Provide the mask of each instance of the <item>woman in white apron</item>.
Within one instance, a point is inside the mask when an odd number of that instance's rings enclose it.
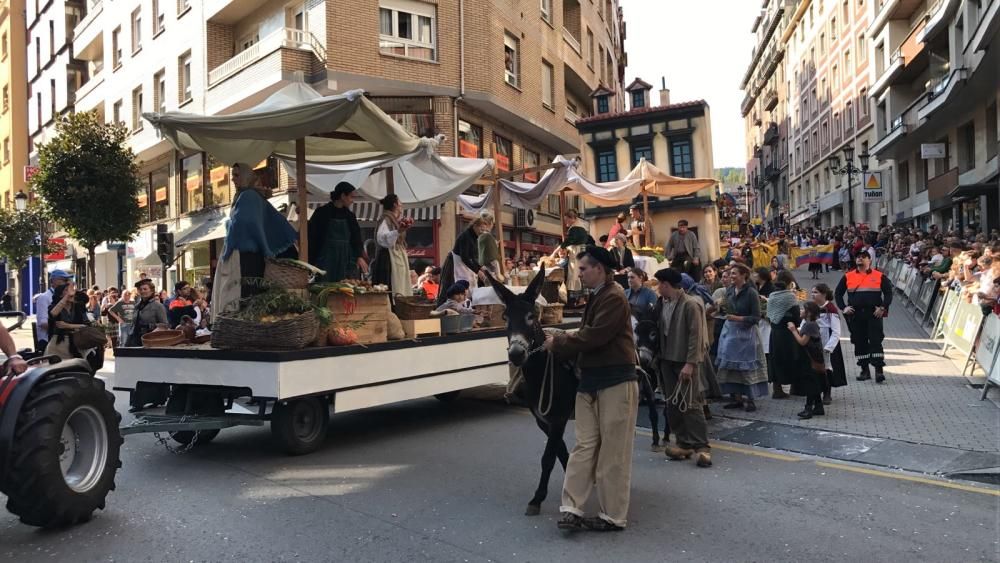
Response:
[[[382,218],[376,233],[376,242],[378,246],[378,251],[372,271],[373,282],[389,285],[392,295],[412,296],[412,286],[410,282],[410,271],[406,243],[406,233],[410,225],[408,220],[403,217],[401,204],[398,197],[393,193],[380,200],[384,210]]]
[[[468,228],[459,235],[452,250],[443,264],[440,284],[441,288],[447,288],[457,281],[462,280],[468,282],[470,289],[477,287],[477,279],[486,279],[478,260],[479,252],[478,239],[480,234],[493,228],[495,220],[492,214],[484,211],[476,218]],[[443,290],[438,296],[437,303],[439,307],[447,298]]]

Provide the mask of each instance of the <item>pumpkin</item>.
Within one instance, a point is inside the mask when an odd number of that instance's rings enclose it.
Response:
[[[328,342],[332,346],[343,346],[352,345],[357,343],[357,334],[352,330],[348,328],[342,328],[336,327],[329,330],[327,338]]]

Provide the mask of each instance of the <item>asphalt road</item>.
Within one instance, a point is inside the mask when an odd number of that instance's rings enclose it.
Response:
[[[47,533],[20,524],[10,514],[0,512],[0,561],[575,561],[903,561],[996,561],[1000,555],[1000,495],[990,486],[948,482],[724,444],[715,447],[715,467],[700,470],[691,462],[672,462],[648,450],[649,437],[638,435],[634,462],[630,528],[622,533],[564,535],[555,528],[562,471],[556,469],[540,517],[521,515],[538,479],[542,435],[525,411],[483,402],[459,400],[447,406],[430,399],[333,417],[327,447],[305,457],[286,457],[271,447],[267,427],[225,430],[213,443],[186,455],[170,455],[147,434],[127,437],[117,491],[109,497],[108,508],[87,524],[68,530]]]

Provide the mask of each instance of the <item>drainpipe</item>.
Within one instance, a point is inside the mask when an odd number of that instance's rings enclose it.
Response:
[[[459,0],[459,57],[460,75],[459,96],[452,99],[453,123],[453,136],[454,156],[460,156],[458,143],[459,133],[458,102],[464,99],[465,89],[465,68],[464,63],[465,45],[464,34],[465,30],[464,19],[464,8],[465,4],[464,0]]]

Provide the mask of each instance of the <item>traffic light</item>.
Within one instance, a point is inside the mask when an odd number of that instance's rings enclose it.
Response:
[[[171,266],[174,259],[174,234],[169,232],[166,224],[157,224],[157,254],[165,267]]]

